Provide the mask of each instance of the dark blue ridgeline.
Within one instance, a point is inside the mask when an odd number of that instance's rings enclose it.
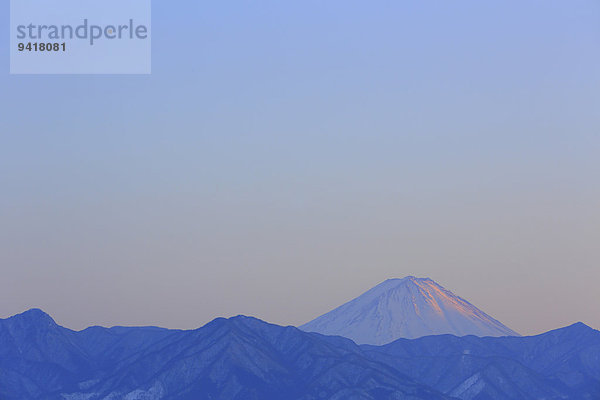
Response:
[[[449,335],[432,336],[414,340],[400,340],[384,346],[358,346],[347,339],[303,332],[295,328],[272,325],[250,317],[220,318],[194,331],[178,331],[155,328],[110,328],[92,327],[78,333],[59,326],[42,310],[32,310],[0,321],[0,400],[26,400],[167,399],[188,400],[221,399],[225,400],[364,399],[462,399],[475,400],[550,399],[600,400],[600,333],[580,323],[533,337],[480,338],[471,336],[461,338]]]

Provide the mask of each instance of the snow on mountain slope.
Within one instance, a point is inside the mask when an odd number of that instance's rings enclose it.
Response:
[[[416,278],[411,276],[403,279],[390,279],[380,284],[356,298],[300,327],[304,331],[315,332],[327,335],[337,335],[349,338],[360,344],[382,345],[400,338],[416,338],[429,335],[452,334],[458,336],[474,335],[479,336],[519,336],[519,334],[494,319],[465,300],[453,294],[429,278]]]
[[[580,323],[533,337],[429,336],[414,340],[402,339],[384,346],[357,345],[347,338],[303,332],[293,327],[277,326],[249,317],[218,318],[198,329],[190,331],[172,331],[156,328],[92,328],[77,332],[61,327],[40,310],[32,310],[7,319],[0,319],[0,400],[312,400],[316,399],[339,400],[359,399],[464,400],[585,400],[600,399],[600,332]]]

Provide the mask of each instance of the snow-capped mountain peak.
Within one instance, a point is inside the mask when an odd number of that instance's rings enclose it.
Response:
[[[356,298],[300,327],[302,330],[329,335],[337,335],[347,337],[360,344],[370,344],[379,345],[388,343],[400,338],[414,338],[431,335],[448,334],[459,336],[471,335],[482,336],[519,336],[517,333],[477,308],[467,301],[455,295],[431,279],[411,276],[401,279],[388,279]]]

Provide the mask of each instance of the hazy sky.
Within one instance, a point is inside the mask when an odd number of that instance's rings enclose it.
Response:
[[[9,76],[7,31],[0,36],[0,302],[0,318],[39,306],[67,327],[79,329],[89,325],[157,325],[176,328],[197,328],[215,317],[248,314],[279,324],[304,323],[391,277],[428,276],[523,334],[537,333],[579,321],[600,329],[600,1],[585,1],[319,1],[259,1],[154,1],[152,76]],[[7,0],[0,8],[0,26],[8,26]]]

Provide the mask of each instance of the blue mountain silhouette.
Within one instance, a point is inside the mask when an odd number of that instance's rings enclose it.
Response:
[[[349,339],[304,332],[294,327],[277,326],[249,317],[219,318],[196,330],[185,331],[156,328],[110,328],[94,327],[78,332],[61,327],[40,310],[32,310],[0,321],[0,400],[96,400],[221,399],[225,400],[318,399],[466,399],[600,399],[600,332],[580,324],[531,337],[487,337],[440,335],[411,340],[401,339],[384,346],[357,345]]]

